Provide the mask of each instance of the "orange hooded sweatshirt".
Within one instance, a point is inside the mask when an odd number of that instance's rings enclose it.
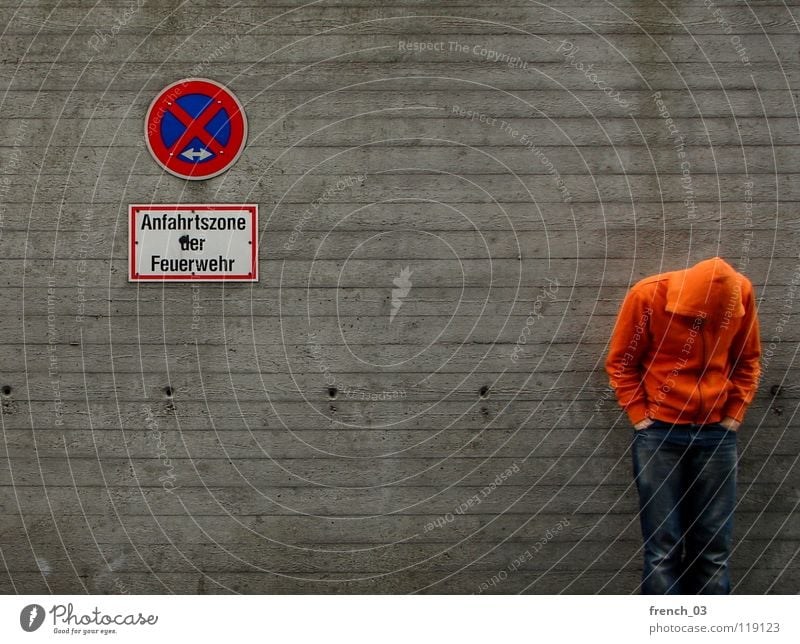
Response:
[[[611,341],[605,368],[618,401],[634,425],[648,417],[673,423],[716,423],[728,415],[740,422],[755,394],[760,374],[760,345],[758,321],[752,284],[722,259],[716,256],[687,269],[658,274],[641,280],[631,288],[621,307]]]

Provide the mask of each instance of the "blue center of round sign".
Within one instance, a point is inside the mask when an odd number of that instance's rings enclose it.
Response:
[[[231,130],[228,112],[223,108],[202,128],[222,146],[226,146],[230,140]],[[215,151],[195,136],[178,154],[182,160],[195,164],[210,161],[217,156]],[[189,115],[194,119],[198,118],[208,109],[213,107],[213,99],[203,94],[189,94],[176,99],[176,103]],[[160,127],[161,137],[166,147],[171,148],[186,130],[186,126],[168,111],[164,114]]]

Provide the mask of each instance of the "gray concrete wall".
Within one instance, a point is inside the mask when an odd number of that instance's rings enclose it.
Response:
[[[733,584],[737,593],[797,593],[800,540],[798,438],[799,125],[798,3],[617,0],[615,5],[578,0],[527,2],[325,0],[308,6],[298,0],[219,2],[0,0],[0,209],[0,399],[0,591],[7,593],[432,592],[636,593],[641,547],[628,447],[632,432],[611,397],[601,368],[618,304],[631,282],[718,253],[750,277],[757,289],[766,354],[763,384],[742,430]],[[152,202],[258,202],[261,216],[260,283],[249,285],[127,283],[127,205]],[[250,127],[249,146],[231,172],[206,182],[185,182],[161,172],[143,145],[143,118],[156,91],[187,75],[228,83],[245,105]],[[407,294],[391,294],[405,267],[411,271]],[[409,51],[406,42],[443,44]]]

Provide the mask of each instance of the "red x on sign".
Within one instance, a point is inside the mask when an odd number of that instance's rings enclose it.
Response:
[[[229,89],[209,79],[185,79],[170,85],[160,92],[150,105],[145,121],[145,136],[148,147],[156,161],[167,171],[181,178],[194,180],[211,178],[227,170],[238,158],[244,148],[247,132],[247,123],[242,105]]]

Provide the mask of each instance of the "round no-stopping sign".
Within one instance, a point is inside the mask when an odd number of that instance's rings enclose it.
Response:
[[[149,106],[145,121],[145,137],[148,148],[161,167],[175,176],[191,180],[207,179],[225,172],[238,158],[244,148],[247,134],[247,123],[242,105],[229,89],[211,80],[190,78],[173,83],[162,90]]]

